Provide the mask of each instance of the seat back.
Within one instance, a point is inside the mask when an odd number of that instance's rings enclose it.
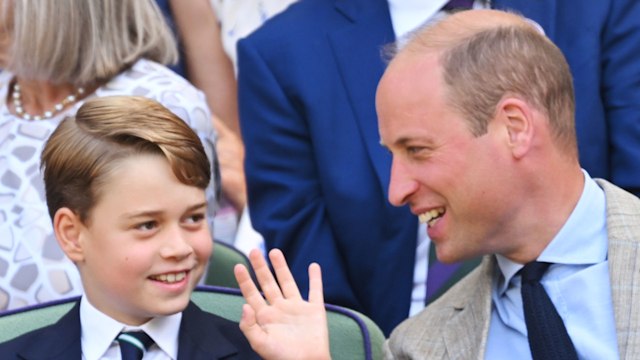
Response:
[[[215,241],[212,254],[209,263],[204,283],[208,285],[234,288],[238,288],[233,269],[236,264],[244,264],[248,269],[252,269],[249,265],[249,261],[246,255],[232,246],[220,241]]]
[[[380,328],[367,317],[354,311],[344,308],[326,304],[330,341],[330,347],[332,358],[337,360],[382,359],[382,348],[384,340],[384,336]],[[68,311],[79,298],[75,297],[64,300],[41,304],[0,314],[0,342],[6,341],[32,330],[52,324]],[[196,289],[192,296],[192,301],[205,311],[210,312],[238,323],[242,312],[242,306],[245,302],[238,289],[225,288],[212,286],[201,286]]]
[[[0,343],[12,339],[29,331],[55,323],[59,319],[72,308],[79,297],[73,297],[66,299],[44,303],[4,312],[0,313]]]
[[[383,359],[382,349],[385,338],[383,332],[374,322],[364,315],[349,309],[333,305],[326,304],[329,332],[331,356],[333,360]],[[205,311],[211,312],[235,322],[239,322],[242,311],[242,306],[245,302],[239,290],[209,286],[198,287],[192,296],[192,300]]]

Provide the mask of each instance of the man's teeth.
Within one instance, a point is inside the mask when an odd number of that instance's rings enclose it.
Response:
[[[433,209],[419,215],[419,222],[422,223],[426,223],[429,225],[427,226],[432,226],[436,223],[440,216],[444,215],[444,208],[440,208],[438,209]]]
[[[152,279],[163,282],[169,283],[173,283],[178,282],[182,280],[186,277],[186,272],[178,272],[180,273],[163,274],[155,276],[152,277]]]

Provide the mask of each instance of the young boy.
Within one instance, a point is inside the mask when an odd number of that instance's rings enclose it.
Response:
[[[211,178],[211,167],[203,147],[196,134],[179,118],[155,101],[140,97],[105,97],[88,100],[79,110],[75,118],[66,118],[52,134],[42,153],[47,202],[57,240],[64,252],[78,267],[85,292],[80,301],[55,324],[32,332],[0,345],[1,358],[94,359],[128,359],[124,353],[131,342],[146,350],[146,359],[243,359],[258,358],[240,331],[237,324],[203,311],[190,301],[192,291],[205,271],[212,247],[206,216],[205,190]],[[124,331],[136,331],[129,336],[119,336]],[[145,344],[150,337],[152,345]]]

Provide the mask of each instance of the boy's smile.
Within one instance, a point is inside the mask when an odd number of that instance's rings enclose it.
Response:
[[[139,325],[158,315],[169,315],[182,311],[187,305],[192,291],[204,272],[212,249],[212,241],[206,219],[206,203],[204,189],[183,184],[174,176],[166,159],[160,156],[145,154],[118,160],[104,184],[98,185],[97,202],[90,212],[86,223],[80,225],[79,245],[83,253],[75,260],[81,272],[87,298],[96,308],[115,319],[126,324]]]

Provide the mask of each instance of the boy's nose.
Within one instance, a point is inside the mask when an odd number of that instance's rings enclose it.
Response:
[[[167,240],[164,245],[161,253],[163,257],[168,258],[177,258],[179,259],[184,258],[192,254],[194,250],[189,241],[189,235],[183,230],[178,230],[173,232],[169,235]]]

